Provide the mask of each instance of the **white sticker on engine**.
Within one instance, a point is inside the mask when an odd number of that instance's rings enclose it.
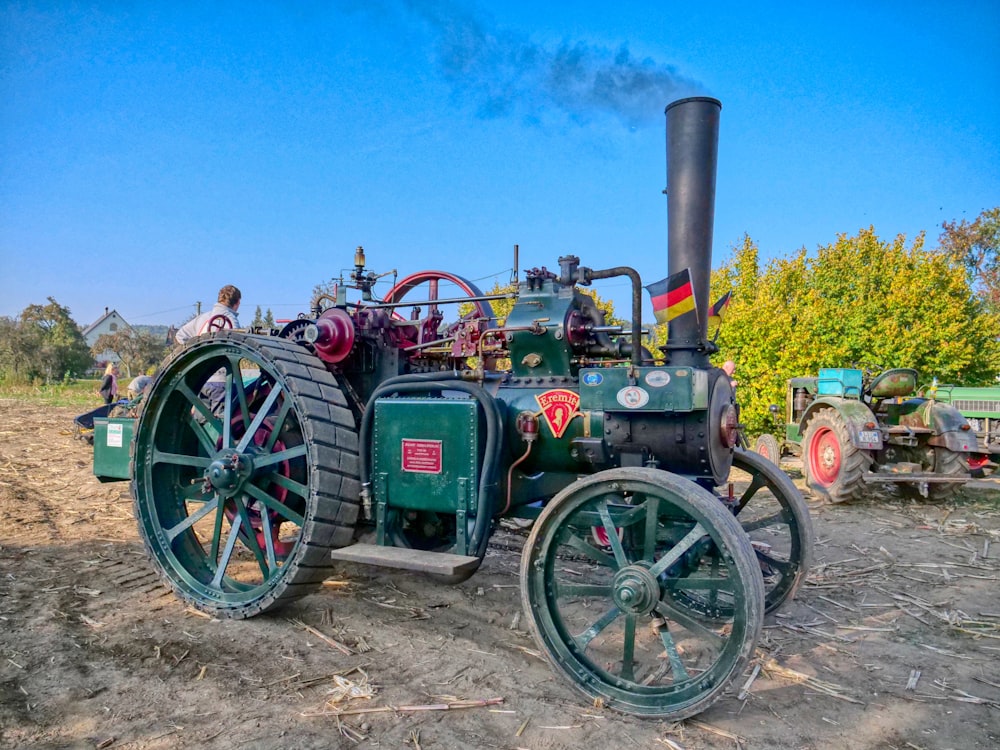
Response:
[[[636,409],[645,406],[649,401],[649,396],[648,392],[641,388],[636,386],[629,386],[620,390],[617,395],[617,401],[626,408],[631,409]]]
[[[111,423],[107,425],[107,436],[106,445],[109,447],[123,447],[123,425],[119,424]]]
[[[661,370],[653,370],[646,374],[645,381],[649,386],[656,388],[663,387],[669,384],[671,379],[669,373]]]

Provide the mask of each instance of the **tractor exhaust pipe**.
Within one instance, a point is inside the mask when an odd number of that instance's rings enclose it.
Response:
[[[687,313],[670,322],[666,352],[672,365],[707,368],[711,366],[707,356],[716,349],[706,340],[709,304],[709,289],[711,268],[718,145],[721,102],[708,96],[679,99],[665,108],[666,123],[668,221],[668,267],[670,276],[689,268],[695,297],[696,314]]]

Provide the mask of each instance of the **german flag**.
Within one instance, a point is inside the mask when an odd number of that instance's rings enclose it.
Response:
[[[682,315],[696,310],[695,296],[691,281],[690,269],[686,268],[681,271],[645,287],[650,293],[656,321],[660,324],[667,323]]]
[[[709,319],[708,324],[710,328],[714,326],[720,326],[726,310],[730,303],[732,295],[732,289],[712,305],[709,312]]]

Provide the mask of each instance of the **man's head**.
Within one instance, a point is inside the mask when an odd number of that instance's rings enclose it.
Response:
[[[221,288],[218,295],[218,302],[234,310],[238,308],[241,298],[241,293],[239,289],[232,285],[226,285]]]
[[[727,375],[731,377],[734,373],[736,368],[736,363],[732,360],[728,360],[723,363],[722,368]]]

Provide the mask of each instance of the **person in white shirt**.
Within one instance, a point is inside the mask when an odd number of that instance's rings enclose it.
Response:
[[[218,301],[210,311],[197,316],[183,325],[175,335],[175,341],[181,345],[198,336],[227,328],[239,328],[238,311],[241,300],[241,291],[233,285],[226,285],[219,290]],[[201,394],[208,402],[213,413],[219,414],[224,402],[226,369],[219,369],[209,379],[202,388]]]

